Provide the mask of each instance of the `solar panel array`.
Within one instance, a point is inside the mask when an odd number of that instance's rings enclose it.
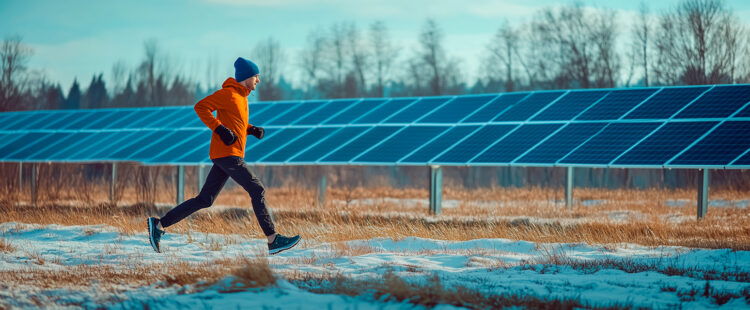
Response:
[[[250,122],[266,128],[266,136],[263,140],[248,139],[245,158],[248,163],[260,165],[484,165],[688,168],[750,168],[750,85],[718,85],[710,86],[522,92],[495,94],[409,98],[380,98],[263,102],[250,104]],[[11,112],[0,113],[0,162],[80,162],[133,161],[148,164],[178,164],[191,165],[209,163],[208,151],[211,132],[198,118],[191,106],[181,107],[104,109],[99,110]]]

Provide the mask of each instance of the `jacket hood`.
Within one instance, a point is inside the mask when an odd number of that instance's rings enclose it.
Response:
[[[230,77],[225,80],[226,81],[222,84],[222,88],[233,88],[236,92],[240,94],[244,97],[246,97],[250,94],[250,90],[235,80],[235,78]]]

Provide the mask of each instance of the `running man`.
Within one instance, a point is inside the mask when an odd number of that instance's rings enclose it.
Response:
[[[264,128],[248,124],[248,96],[256,87],[259,82],[259,67],[251,61],[240,57],[234,62],[235,78],[227,78],[221,89],[199,101],[194,108],[200,119],[213,131],[209,153],[213,165],[198,196],[185,201],[160,218],[151,217],[147,219],[150,243],[155,251],[160,253],[160,239],[165,229],[201,209],[210,207],[225,184],[230,177],[247,191],[251,198],[253,210],[263,232],[267,238],[269,254],[273,255],[293,247],[299,242],[301,236],[287,237],[276,233],[273,221],[267,208],[263,183],[247,168],[244,158],[247,135],[252,135],[261,140],[264,135]],[[217,111],[217,117],[213,116],[212,111]]]

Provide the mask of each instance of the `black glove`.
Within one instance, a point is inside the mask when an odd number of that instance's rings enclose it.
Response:
[[[255,136],[256,138],[260,140],[261,139],[264,137],[264,130],[262,127],[252,126],[247,129],[247,134]]]
[[[231,145],[236,142],[237,138],[235,134],[229,129],[223,125],[219,125],[219,126],[215,128],[214,132],[218,135],[223,142],[223,143],[227,145]]]

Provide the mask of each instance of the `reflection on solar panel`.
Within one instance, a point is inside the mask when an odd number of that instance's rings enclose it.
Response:
[[[750,122],[746,121],[728,121],[721,124],[714,130],[696,144],[690,148],[671,162],[672,165],[726,165],[730,163],[750,148]]]
[[[561,160],[560,163],[577,164],[608,164],[620,154],[632,145],[654,130],[661,123],[615,123],[608,126],[598,134]]]
[[[609,94],[583,113],[576,119],[583,120],[616,120],[645,100],[659,89],[636,89],[634,90],[615,90],[610,92]]]
[[[731,86],[716,86],[709,91],[678,114],[675,118],[717,118],[728,117],[750,101],[750,85],[733,85]]]
[[[675,122],[668,123],[617,160],[614,164],[633,165],[660,165],[665,163],[700,137],[717,124],[717,122]]]
[[[264,140],[247,139],[246,162],[262,165],[352,164],[373,165],[507,165],[643,167],[714,167],[747,168],[750,164],[750,85],[707,86],[596,90],[548,91],[516,93],[412,98],[375,98],[251,103],[249,107],[251,124],[267,127]],[[208,163],[209,142],[212,134],[190,106],[91,110],[33,111],[0,113],[0,161],[136,161],[153,164],[191,164]]]
[[[559,128],[562,124],[530,124],[522,126],[510,134],[488,149],[476,158],[470,161],[476,163],[509,163],[522,154],[531,147],[535,145],[550,134]]]

